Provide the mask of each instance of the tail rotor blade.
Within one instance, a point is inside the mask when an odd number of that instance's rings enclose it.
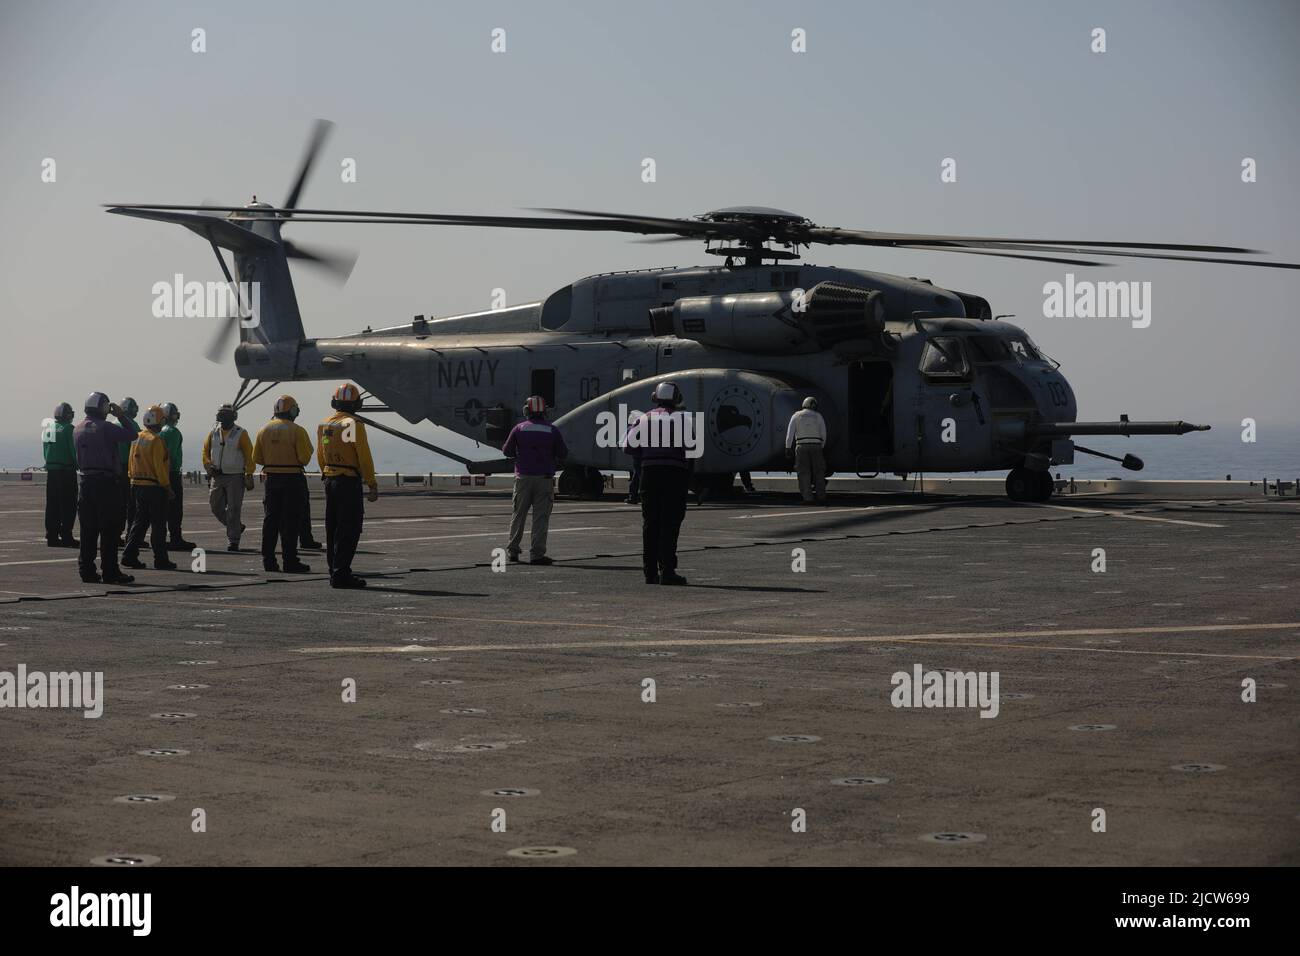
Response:
[[[219,320],[221,323],[211,338],[204,352],[204,356],[208,361],[218,364],[223,364],[228,358],[231,350],[233,337],[237,331],[239,322],[239,316],[233,316]]]
[[[315,124],[300,165],[298,174],[294,182],[288,197],[283,205],[284,209],[291,210],[296,208],[300,196],[320,149],[333,126],[333,122],[323,119],[318,119]]]
[[[329,251],[302,245],[288,240],[283,240],[283,247],[287,258],[302,260],[323,269],[332,277],[343,284],[348,280],[357,260],[357,253],[350,251]]]

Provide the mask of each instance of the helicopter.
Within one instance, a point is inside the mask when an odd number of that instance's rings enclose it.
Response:
[[[1183,434],[1210,428],[1181,421],[1078,422],[1076,395],[1056,362],[1042,352],[1023,329],[995,317],[986,298],[916,278],[802,263],[800,249],[817,245],[851,245],[1005,257],[1080,266],[1105,266],[1098,258],[1124,257],[1296,269],[1300,264],[1238,258],[1256,251],[1231,246],[1007,238],[882,232],[823,227],[796,213],[760,206],[729,207],[686,219],[560,209],[531,210],[552,215],[492,216],[299,208],[300,196],[331,124],[319,120],[284,204],[200,205],[109,204],[110,213],[182,225],[209,241],[230,287],[257,290],[257,299],[226,319],[207,354],[214,360],[226,353],[238,328],[234,360],[242,382],[233,404],[240,408],[284,381],[352,379],[366,389],[365,413],[392,412],[411,424],[428,421],[495,449],[503,444],[527,396],[542,396],[570,450],[557,484],[559,494],[596,499],[605,487],[603,471],[627,471],[630,463],[617,442],[599,441],[600,422],[634,416],[662,380],[677,383],[687,408],[703,415],[704,442],[693,471],[697,490],[729,490],[737,472],[785,470],[785,423],[811,395],[827,421],[826,469],[862,476],[1007,470],[1006,493],[1014,501],[1044,502],[1054,493],[1051,466],[1072,464],[1076,451],[1113,460],[1134,471],[1144,466],[1133,454],[1118,458],[1076,444],[1077,436]],[[327,339],[306,337],[287,260],[299,259],[346,280],[356,257],[312,249],[281,236],[294,223],[359,223],[613,232],[648,236],[651,242],[701,241],[720,264],[601,273],[576,280],[535,303],[439,318],[416,315],[410,322]],[[474,461],[362,415],[365,423],[459,462],[475,475],[510,471],[507,458]]]

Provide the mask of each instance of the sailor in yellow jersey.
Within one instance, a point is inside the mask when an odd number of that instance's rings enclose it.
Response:
[[[174,570],[178,566],[169,560],[167,549],[167,527],[168,505],[174,494],[170,481],[170,461],[165,442],[160,433],[166,419],[163,409],[155,404],[144,411],[143,426],[130,446],[128,461],[128,474],[135,507],[133,520],[121,560],[121,566],[138,569],[146,566],[137,557],[147,529],[153,553],[153,568],[161,570]]]
[[[378,499],[377,480],[364,424],[352,417],[361,407],[360,392],[354,384],[346,383],[336,389],[331,404],[336,412],[318,425],[317,457],[326,485],[326,548],[332,586],[336,588],[362,588],[367,582],[352,573],[351,565],[362,529],[364,510],[362,495],[363,482],[368,488],[368,498],[372,503]]]
[[[301,520],[302,502],[307,493],[304,468],[311,460],[313,448],[307,432],[293,420],[299,415],[299,407],[293,396],[283,395],[275,402],[273,419],[259,430],[254,443],[253,454],[255,464],[261,465],[265,487],[262,550],[264,570],[278,572],[275,553],[277,536],[280,540],[284,561],[283,570],[287,572],[308,572],[310,567],[298,560],[297,538]]]

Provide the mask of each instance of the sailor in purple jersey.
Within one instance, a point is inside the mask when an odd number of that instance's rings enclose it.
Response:
[[[554,495],[553,480],[557,465],[569,455],[560,430],[545,420],[546,401],[540,396],[530,396],[523,407],[527,418],[512,429],[502,449],[504,456],[515,459],[515,477],[512,501],[512,516],[507,553],[510,561],[519,562],[525,520],[531,510],[530,564],[547,565],[554,563],[546,554],[546,542]]]
[[[119,443],[132,441],[136,435],[125,425],[126,415],[103,392],[92,392],[85,402],[86,418],[75,428],[73,441],[80,479],[78,509],[81,531],[79,570],[83,583],[131,584],[134,578],[121,572],[117,556],[118,540],[126,517],[119,485],[122,473]],[[101,560],[102,579],[94,564],[97,549]],[[119,419],[120,425],[107,422],[109,412]]]

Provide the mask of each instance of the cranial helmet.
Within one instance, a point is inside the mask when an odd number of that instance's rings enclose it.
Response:
[[[231,404],[223,404],[217,411],[216,416],[216,420],[224,426],[229,427],[234,424],[237,418],[237,411]]]
[[[359,410],[361,406],[361,397],[359,389],[351,383],[343,383],[337,387],[333,394],[331,405],[334,409],[349,412],[354,412]]]
[[[678,386],[673,382],[661,382],[655,388],[653,395],[655,401],[675,407],[682,403],[682,393]]]
[[[274,407],[274,415],[292,420],[298,416],[299,412],[299,407],[295,399],[291,396],[286,394],[279,397],[276,401]]]
[[[109,397],[104,393],[96,391],[91,393],[87,398],[85,402],[84,408],[87,414],[97,418],[104,418],[107,414],[110,403]]]
[[[134,420],[139,410],[139,406],[135,399],[131,397],[125,397],[120,406],[127,417]]]
[[[71,405],[66,402],[61,402],[55,408],[53,417],[57,421],[64,422],[71,421],[74,416],[74,411]]]
[[[534,395],[527,398],[522,409],[526,415],[531,417],[543,414],[546,409],[546,404],[543,397]]]
[[[178,407],[175,403],[167,402],[160,406],[164,414],[166,423],[174,425],[179,421],[180,414]]]
[[[818,403],[816,398],[809,396],[804,399],[802,403],[802,409],[815,410],[818,408]]]
[[[166,421],[166,416],[162,407],[157,405],[152,405],[145,411],[142,422],[145,428],[152,430],[157,430],[161,428]]]

